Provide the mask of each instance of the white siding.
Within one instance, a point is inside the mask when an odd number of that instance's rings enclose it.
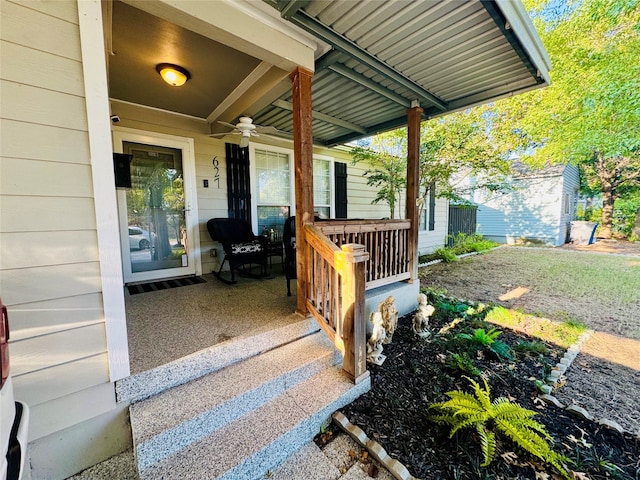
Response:
[[[564,233],[560,235],[560,218],[562,202],[562,176],[554,177],[524,178],[514,180],[511,185],[514,189],[507,193],[494,193],[481,190],[477,190],[474,195],[474,201],[479,205],[477,216],[477,231],[490,239],[503,243],[514,243],[525,240],[532,240],[557,245],[560,237],[564,238]]]
[[[562,204],[561,210],[558,241],[557,245],[563,244],[569,240],[570,226],[570,222],[574,219],[576,207],[577,195],[580,185],[579,170],[577,166],[570,164],[568,164],[563,173],[563,183],[562,188],[563,196],[568,203],[567,208],[567,213],[565,213],[565,203]]]
[[[376,190],[372,187],[367,185],[367,177],[363,176],[368,166],[362,163],[352,164],[351,157],[347,154],[347,178],[348,218],[374,219],[390,218],[390,211],[388,205],[383,202],[372,204],[376,194]],[[398,206],[396,206],[396,218],[399,218],[398,212],[400,211]]]
[[[448,234],[448,208],[449,204],[447,199],[440,198],[436,198],[435,207],[435,229],[432,231],[428,230],[419,230],[419,242],[418,249],[420,255],[428,254],[445,245],[445,241]]]
[[[110,382],[95,214],[77,5],[75,1],[21,1],[3,0],[0,4],[0,39],[2,51],[0,74],[0,125],[2,140],[0,147],[0,293],[9,310],[12,332],[10,351],[16,397],[28,403],[33,412],[30,428],[30,440],[36,453],[32,453],[33,478],[61,478],[76,466],[73,462],[51,469],[51,465],[66,463],[51,460],[48,450],[54,442],[62,451],[71,447],[71,441],[88,444],[78,430],[80,424],[111,412],[121,413],[116,407],[113,386]]]

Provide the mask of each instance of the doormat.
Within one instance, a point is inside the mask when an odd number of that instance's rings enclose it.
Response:
[[[188,277],[152,282],[127,286],[130,295],[148,292],[193,285],[202,283],[206,283],[206,280],[198,276],[194,276],[192,277]]]

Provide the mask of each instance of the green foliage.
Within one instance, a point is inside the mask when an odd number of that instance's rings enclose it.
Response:
[[[497,102],[488,108],[493,122],[493,134],[502,142],[525,155],[535,151],[533,156],[521,159],[536,165],[572,162],[578,165],[586,181],[585,191],[602,193],[604,207],[601,222],[605,236],[612,226],[614,201],[640,185],[640,137],[637,132],[640,121],[640,13],[637,0],[602,0],[569,2],[560,16],[549,11],[559,3],[546,0],[525,0],[526,7],[532,14],[534,22],[552,61],[551,84],[545,88]]]
[[[449,369],[454,371],[473,376],[480,376],[482,373],[474,364],[471,358],[467,354],[463,353],[463,354],[452,353],[447,356],[446,360],[446,364]]]
[[[503,359],[512,360],[510,349],[507,344],[496,338],[502,333],[495,328],[491,328],[488,332],[481,328],[477,328],[472,335],[465,333],[461,333],[457,335],[458,338],[463,339],[476,344],[486,349],[495,354],[498,358]]]
[[[621,236],[627,238],[631,237],[637,212],[640,207],[640,194],[630,196],[627,198],[619,198],[615,200],[612,224],[612,231]]]
[[[426,204],[429,189],[437,185],[437,196],[451,199],[460,197],[468,193],[462,185],[469,184],[465,180],[473,175],[475,188],[487,188],[491,190],[508,190],[507,177],[509,166],[505,152],[498,143],[494,142],[490,134],[489,119],[478,109],[471,109],[461,112],[451,114],[439,119],[423,123],[421,134],[420,157],[420,194]]]
[[[370,168],[363,173],[367,178],[367,185],[372,186],[378,189],[377,194],[372,203],[386,202],[390,210],[390,218],[395,218],[397,201],[400,193],[406,186],[406,135],[402,136],[400,129],[373,137],[369,146],[357,146],[350,151],[354,163],[363,162],[367,163]]]
[[[458,256],[466,253],[477,252],[484,252],[496,247],[498,244],[492,241],[484,239],[480,234],[467,235],[461,232],[454,236],[454,241],[452,247],[443,247],[436,249],[434,253],[420,256],[419,263],[425,263],[434,260],[439,259],[447,263],[458,261]]]
[[[435,254],[436,258],[442,259],[441,260],[446,263],[450,263],[458,261],[458,258],[455,252],[451,249],[447,247],[443,247],[435,250],[434,254]]]
[[[453,239],[452,246],[450,247],[456,255],[460,255],[473,252],[482,252],[490,250],[498,245],[497,243],[483,238],[482,234],[476,234],[468,235],[462,232],[453,235],[449,235],[448,238]]]
[[[438,412],[431,416],[432,420],[438,423],[447,425],[451,427],[450,438],[460,429],[474,428],[480,440],[484,461],[483,466],[489,465],[494,457],[496,446],[496,435],[513,443],[544,462],[551,464],[565,478],[571,478],[562,463],[568,460],[553,450],[549,444],[551,438],[543,425],[532,418],[537,413],[507,399],[503,397],[491,401],[489,385],[483,378],[484,388],[472,379],[468,379],[473,389],[473,394],[459,390],[447,392],[449,400],[433,404],[429,408]]]
[[[532,354],[545,355],[549,353],[548,347],[542,342],[537,340],[527,341],[520,340],[514,347],[514,351],[525,354]]]

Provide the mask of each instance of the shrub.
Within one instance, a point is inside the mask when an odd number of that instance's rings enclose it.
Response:
[[[460,232],[453,237],[448,235],[447,240],[453,238],[452,246],[438,248],[434,253],[426,255],[419,256],[419,263],[426,263],[430,261],[439,259],[447,263],[458,261],[457,256],[467,253],[476,252],[480,252],[487,251],[499,245],[492,241],[484,239],[480,234],[467,235]]]
[[[443,248],[436,249],[435,254],[436,256],[446,263],[449,263],[458,261],[458,259],[456,253],[449,248],[445,247],[441,247]]]
[[[429,408],[437,411],[437,415],[432,415],[431,419],[437,423],[451,426],[450,439],[459,429],[475,428],[480,440],[484,460],[482,466],[488,466],[494,458],[496,447],[496,435],[503,437],[544,462],[551,464],[565,478],[571,478],[562,463],[568,461],[565,457],[552,450],[549,444],[550,436],[543,425],[532,418],[537,413],[509,400],[503,396],[491,401],[489,385],[483,378],[484,388],[474,381],[468,378],[474,390],[474,395],[460,390],[447,392],[448,401],[432,404]]]

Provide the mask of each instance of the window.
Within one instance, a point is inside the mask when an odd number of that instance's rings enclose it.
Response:
[[[257,221],[253,226],[257,228],[256,233],[261,234],[266,231],[274,230],[277,236],[281,235],[286,218],[295,213],[295,195],[293,185],[293,151],[276,147],[260,148],[254,148],[250,146],[251,161],[255,167],[255,187],[254,196],[255,210]],[[322,218],[330,218],[333,212],[333,159],[329,157],[313,156],[314,211]]]
[[[290,155],[286,153],[255,149],[254,154],[256,169],[256,195],[258,234],[273,229],[277,235],[281,235],[284,222],[290,215],[291,209],[291,179],[289,159]]]
[[[568,192],[564,194],[563,203],[563,212],[566,216],[570,214],[571,206],[571,196]]]
[[[420,222],[419,230],[425,231],[423,230],[435,231],[435,184],[432,185],[428,192],[427,200],[423,206],[422,209],[419,220]]]
[[[314,212],[322,218],[331,218],[331,161],[320,159],[314,159],[313,164],[314,201]]]

